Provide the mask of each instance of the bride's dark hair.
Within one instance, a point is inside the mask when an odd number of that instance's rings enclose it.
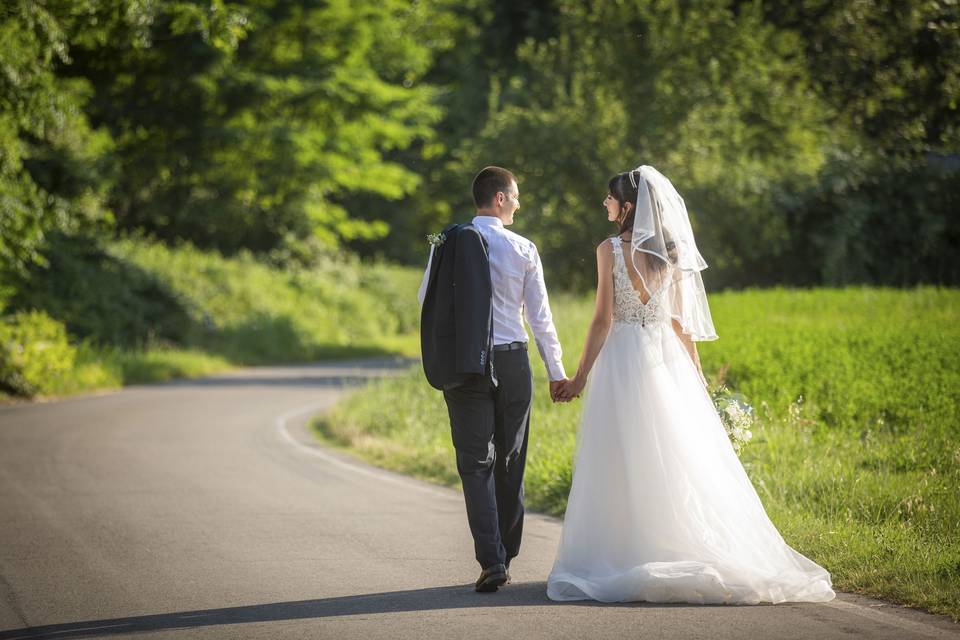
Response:
[[[619,202],[619,214],[615,222],[618,226],[617,236],[632,231],[636,212],[636,204],[638,196],[638,187],[633,184],[639,185],[643,179],[638,169],[626,172],[620,173],[611,178],[608,183],[609,193]],[[677,260],[677,253],[675,244],[667,229],[662,229],[667,253],[666,258],[674,264]],[[645,261],[657,271],[662,270],[663,264],[660,260],[653,260],[649,254],[644,254]],[[629,211],[625,210],[627,202],[631,204]],[[633,173],[633,181],[630,180]]]
[[[638,182],[641,178],[638,171],[619,173],[610,179],[608,185],[609,193],[619,202],[619,213],[616,223],[618,227],[618,235],[632,230],[634,221],[636,203],[638,195],[638,188],[630,181],[630,174],[634,173],[634,180]],[[629,211],[625,210],[627,202],[631,204]]]

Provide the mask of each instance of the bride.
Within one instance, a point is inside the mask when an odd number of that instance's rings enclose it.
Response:
[[[547,594],[553,600],[581,600],[748,604],[791,601],[823,602],[835,598],[828,572],[787,545],[767,515],[732,446],[708,394],[694,341],[717,339],[700,275],[707,265],[697,250],[684,202],[668,179],[648,165],[611,178],[605,204],[609,220],[618,224],[620,233],[597,248],[598,282],[596,309],[576,375],[561,388],[556,399],[567,401],[586,388],[572,484],[556,561],[548,579]]]

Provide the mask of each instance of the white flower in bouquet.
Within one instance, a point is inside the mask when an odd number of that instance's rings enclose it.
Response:
[[[754,424],[755,418],[752,406],[744,400],[742,396],[731,393],[725,386],[720,388],[712,394],[714,403],[721,421],[734,448],[739,456],[743,448],[752,437],[752,428]]]

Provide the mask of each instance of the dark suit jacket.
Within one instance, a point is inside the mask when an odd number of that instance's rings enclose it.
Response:
[[[430,274],[421,313],[421,344],[422,362],[427,379],[434,388],[441,389],[461,384],[469,375],[485,373],[492,357],[492,286],[486,244],[479,232],[471,223],[459,225],[450,225],[443,230],[446,240],[434,250]]]

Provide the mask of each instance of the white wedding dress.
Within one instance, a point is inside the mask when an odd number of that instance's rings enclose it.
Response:
[[[747,604],[790,601],[821,602],[835,598],[828,572],[787,545],[768,517],[727,436],[696,369],[671,325],[671,320],[656,294],[643,305],[628,275],[619,241],[614,238],[614,323],[591,372],[585,394],[572,483],[557,559],[548,579],[548,596],[553,600],[577,600]]]

